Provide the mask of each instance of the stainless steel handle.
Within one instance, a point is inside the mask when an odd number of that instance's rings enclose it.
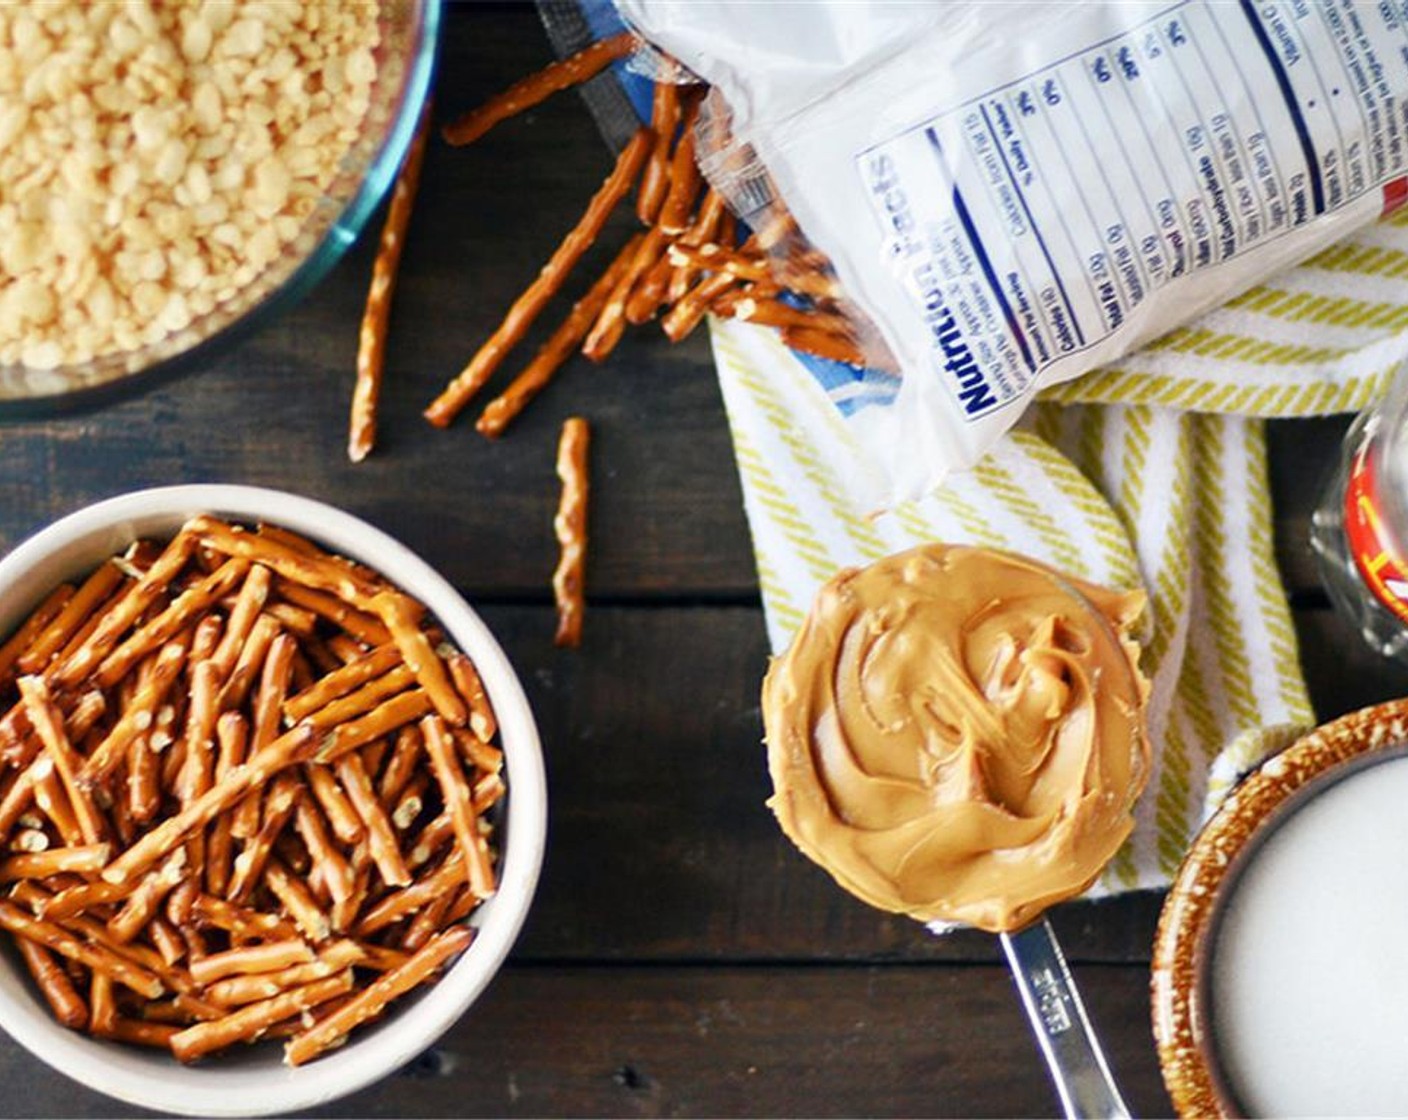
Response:
[[[1078,992],[1049,922],[1045,918],[1016,933],[1001,933],[1001,941],[1028,1016],[1058,1092],[1067,1118],[1127,1118],[1131,1114],[1121,1097],[1079,997]]]

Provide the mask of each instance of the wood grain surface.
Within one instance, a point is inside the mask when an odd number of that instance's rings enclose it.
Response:
[[[480,438],[465,419],[447,432],[430,429],[419,412],[469,355],[571,225],[612,161],[579,98],[568,94],[506,124],[466,151],[431,143],[392,313],[384,414],[377,452],[356,467],[343,454],[358,323],[374,239],[364,239],[303,304],[190,376],[94,412],[0,427],[0,550],[83,503],[145,485],[223,480],[282,487],[328,500],[390,531],[436,566],[480,608],[522,676],[541,725],[553,804],[549,853],[538,901],[506,971],[442,1044],[393,1079],[324,1110],[331,1116],[1047,1115],[1059,1110],[992,937],[968,932],[941,939],[850,899],[782,839],[769,814],[757,689],[769,655],[729,437],[704,332],[672,347],[653,328],[633,332],[603,367],[576,358],[498,443]],[[1406,676],[1363,650],[1320,593],[1304,535],[1320,478],[1336,450],[1343,419],[1271,425],[1278,555],[1293,598],[1307,676],[1323,717],[1403,692]],[[1060,906],[1052,916],[1129,1099],[1139,1113],[1167,1113],[1148,1024],[1148,962],[1159,896]],[[584,643],[580,651],[555,650],[549,580],[555,559],[553,450],[559,424],[569,413],[589,416],[594,428],[592,530]],[[451,6],[436,92],[443,119],[550,59],[549,47],[531,7]],[[0,1038],[0,1115],[130,1115],[131,1110],[47,1071],[10,1041]],[[495,384],[505,383],[582,288],[625,228],[623,216]]]

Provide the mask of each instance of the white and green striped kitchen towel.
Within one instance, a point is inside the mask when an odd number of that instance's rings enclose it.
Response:
[[[927,497],[872,518],[848,504],[843,473],[856,458],[836,409],[809,371],[769,330],[739,322],[712,322],[713,347],[741,475],[772,648],[785,648],[819,585],[842,567],[859,565],[926,540],[962,541],[1018,550],[1088,579],[1119,588],[1142,586],[1149,595],[1144,667],[1154,682],[1149,715],[1156,756],[1134,833],[1095,891],[1099,893],[1167,885],[1196,830],[1241,771],[1315,722],[1298,664],[1296,639],[1274,556],[1263,418],[1355,411],[1376,396],[1394,365],[1408,355],[1408,212],[1400,212],[1110,368],[1054,388],[986,458]]]

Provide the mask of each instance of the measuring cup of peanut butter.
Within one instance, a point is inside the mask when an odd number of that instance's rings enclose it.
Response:
[[[790,648],[771,665],[762,691],[774,811],[786,835],[851,893],[880,908],[909,915],[937,930],[964,924],[999,934],[1068,1116],[1127,1115],[1043,912],[1050,906],[1087,890],[1133,830],[1132,806],[1147,777],[1149,749],[1144,709],[1148,692],[1131,632],[1145,604],[1142,592],[1117,593],[1061,575],[1033,559],[986,549],[933,543],[840,573],[823,586]]]

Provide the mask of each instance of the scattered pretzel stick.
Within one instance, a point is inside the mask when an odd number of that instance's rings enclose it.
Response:
[[[71,1029],[82,1029],[88,1024],[88,1008],[66,973],[55,961],[50,951],[35,941],[22,937],[17,939],[17,946],[21,956],[37,986],[61,1024]]]
[[[662,258],[667,242],[666,234],[658,226],[652,228],[636,243],[626,270],[621,274],[587,335],[582,347],[583,354],[594,362],[602,362],[615,347],[623,335],[627,319],[627,306],[641,278]]]
[[[383,974],[347,1004],[289,1042],[285,1049],[285,1062],[292,1066],[302,1065],[335,1044],[357,1026],[379,1015],[390,1002],[419,985],[437,972],[452,958],[465,950],[473,940],[473,930],[461,925],[441,933],[402,965]]]
[[[359,463],[372,450],[375,440],[378,401],[384,369],[387,323],[405,236],[417,192],[432,114],[432,101],[427,97],[414,135],[396,178],[373,265],[372,277],[361,325],[348,442],[348,458]]]
[[[575,303],[565,320],[543,345],[532,360],[501,394],[487,405],[476,422],[476,430],[492,439],[499,436],[511,420],[545,387],[562,364],[581,343],[604,310],[611,293],[625,277],[638,249],[648,235],[637,234],[624,248],[582,299]]]
[[[588,488],[587,467],[589,428],[584,418],[570,417],[563,425],[557,454],[557,473],[562,482],[562,493],[553,526],[562,551],[552,580],[558,613],[558,623],[554,644],[574,647],[580,644],[584,603],[584,566],[586,541]]]
[[[636,214],[643,225],[653,226],[669,189],[669,151],[680,120],[680,87],[672,81],[656,81],[653,93],[651,123],[653,138],[652,150],[643,172],[637,199]]]
[[[424,412],[434,426],[446,427],[492,375],[507,353],[523,336],[585,251],[594,241],[608,218],[637,176],[650,146],[650,131],[642,127],[620,153],[613,171],[593,198],[582,218],[561,243],[533,282],[515,302],[500,325],[463,370]]]
[[[553,94],[590,79],[611,63],[631,53],[639,42],[628,32],[596,41],[581,52],[553,63],[542,70],[521,80],[483,104],[459,117],[442,128],[442,135],[446,142],[455,146],[466,145],[481,137],[497,124],[545,100]]]

